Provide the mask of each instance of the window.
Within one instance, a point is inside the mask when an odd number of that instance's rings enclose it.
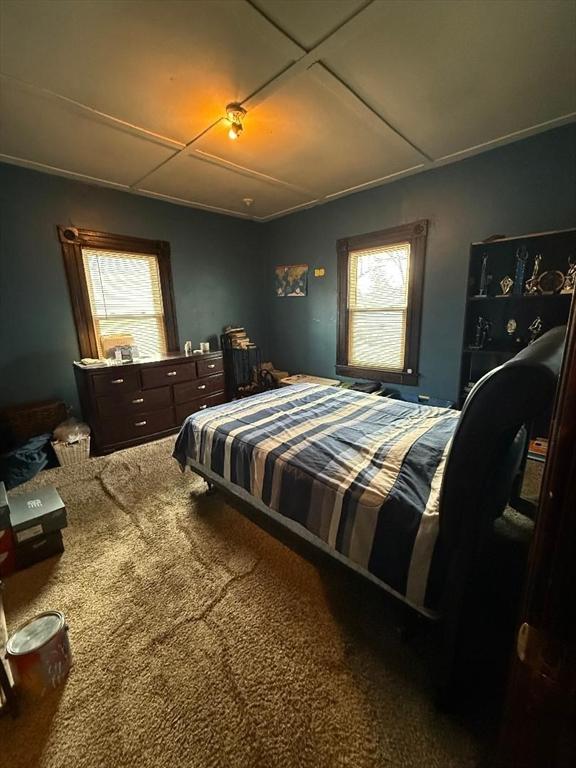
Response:
[[[336,370],[338,374],[403,384],[418,384],[417,372],[424,262],[427,228],[427,221],[419,221],[412,224],[392,229],[349,238],[338,241],[339,323],[337,362]]]
[[[82,248],[84,270],[87,282],[92,317],[98,349],[102,357],[101,336],[120,334],[131,334],[142,356],[165,354],[167,350],[160,277],[157,257],[153,255],[112,252],[86,248]]]
[[[71,228],[58,227],[64,256],[82,357],[102,357],[102,336],[130,334],[142,356],[152,356],[179,350],[174,312],[168,242],[152,241]]]

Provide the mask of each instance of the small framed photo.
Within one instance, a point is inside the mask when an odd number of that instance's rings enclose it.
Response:
[[[281,297],[305,297],[307,294],[308,280],[308,273],[309,269],[308,265],[284,265],[275,267],[275,288],[276,296]]]

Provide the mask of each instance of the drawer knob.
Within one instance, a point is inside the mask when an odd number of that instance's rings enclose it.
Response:
[[[173,377],[177,375],[177,371],[168,371],[166,375],[170,377]]]
[[[148,423],[147,422],[146,420],[142,420],[144,421],[135,422],[134,426],[139,427],[144,426]]]
[[[123,378],[119,378],[111,381],[112,384],[120,384],[124,383],[124,379]]]
[[[200,384],[202,385],[198,385],[197,389],[202,390],[206,389],[206,385],[204,384]]]
[[[199,409],[202,410],[207,408],[208,407],[207,404],[202,404],[204,405],[201,405]]]
[[[206,366],[210,369],[213,369],[217,366],[214,364],[209,364]]]
[[[135,398],[137,399],[133,399],[132,402],[134,404],[139,404],[144,402],[144,398]]]

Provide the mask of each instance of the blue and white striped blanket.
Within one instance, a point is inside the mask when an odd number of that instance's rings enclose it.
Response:
[[[426,587],[438,529],[438,507],[443,470],[459,414],[453,410],[417,405],[333,387],[300,384],[214,407],[189,417],[183,425],[173,454],[183,467],[192,463],[206,468],[228,482],[243,489],[271,509],[297,522],[352,562],[365,569],[414,606],[426,610]]]

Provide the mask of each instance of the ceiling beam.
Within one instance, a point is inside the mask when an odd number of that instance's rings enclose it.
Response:
[[[266,183],[288,189],[300,194],[317,198],[319,197],[319,193],[307,188],[296,185],[286,181],[232,162],[218,156],[196,148],[190,156],[196,159],[216,165],[227,169],[238,174],[259,180]]]
[[[26,90],[57,102],[82,116],[150,142],[171,149],[178,149],[184,146],[182,142],[162,135],[111,115],[78,101],[62,95],[49,89],[38,86],[7,74],[0,73],[0,80],[10,83],[22,90]]]
[[[257,0],[245,0],[247,5],[301,52],[297,59],[246,97],[241,103],[248,111],[255,108],[307,69],[327,87],[346,99],[348,104],[376,129],[391,130],[422,157],[423,162],[408,169],[323,196],[313,191],[235,164],[217,156],[196,149],[192,146],[203,136],[219,124],[224,117],[217,119],[187,142],[179,141],[118,118],[55,92],[7,75],[0,74],[0,78],[42,96],[59,102],[68,109],[74,110],[88,119],[99,121],[108,126],[173,150],[172,154],[129,186],[6,155],[0,157],[7,162],[119,189],[131,191],[181,204],[236,216],[264,221],[338,197],[411,175],[418,171],[440,166],[480,153],[576,120],[576,112],[551,120],[436,159],[424,152],[366,101],[343,79],[337,75],[322,61],[322,57],[336,46],[344,45],[354,37],[360,25],[377,7],[375,0],[367,0],[344,20],[331,30],[311,49],[305,48],[258,6]],[[193,152],[193,157],[216,164],[230,171],[290,189],[311,196],[315,199],[268,216],[260,217],[155,193],[142,187],[144,180],[182,154]]]
[[[147,178],[176,158],[183,154],[186,154],[195,142],[221,122],[225,118],[219,118],[206,128],[200,132],[192,139],[171,155],[155,166],[141,177],[131,184],[131,189],[138,189]]]
[[[391,130],[400,138],[408,144],[425,159],[429,161],[434,160],[429,155],[405,135],[398,130],[395,125],[385,118],[375,109],[359,96],[349,84],[329,69],[326,64],[321,61],[322,57],[337,39],[338,45],[342,45],[354,32],[354,22],[374,4],[374,0],[368,0],[347,18],[329,32],[310,50],[306,49],[257,5],[251,0],[246,0],[264,19],[291,42],[300,48],[302,55],[299,59],[254,92],[240,103],[248,110],[252,109],[262,102],[279,89],[287,82],[304,70],[312,68],[315,64],[320,64],[353,98],[362,109],[365,117],[370,113],[372,117],[376,117],[380,124]]]
[[[0,153],[0,162],[4,162],[22,167],[72,179],[79,181],[88,182],[100,186],[104,186],[126,191],[130,191],[129,186],[121,183],[102,179],[85,174],[67,170],[54,166],[23,158]]]
[[[366,123],[371,125],[377,131],[391,131],[418,153],[424,160],[433,161],[433,158],[423,151],[385,119],[365,101],[344,81],[334,73],[323,62],[319,61],[311,66],[308,70],[321,85],[345,100],[348,106]]]
[[[144,189],[129,189],[128,191],[138,195],[161,200],[180,205],[222,214],[244,219],[251,220],[253,217],[249,214],[239,211],[188,200]]]
[[[320,57],[338,34],[339,45],[347,38],[347,28],[351,31],[351,23],[355,20],[373,4],[374,0],[368,0],[322,38],[320,42],[308,51],[282,27],[278,24],[256,4],[250,0],[244,1],[269,24],[300,50],[302,56],[239,102],[249,112],[271,96],[300,73],[320,65],[324,71],[324,86],[331,77],[330,87],[334,90],[339,90],[339,96],[345,90],[350,97],[350,103],[356,111],[360,111],[364,119],[381,129],[385,128],[392,131],[420,155],[425,162],[433,159],[410,140],[366,102],[343,80],[330,71],[327,66],[320,62]],[[145,181],[157,171],[170,163],[181,155],[188,152],[198,140],[225,118],[220,118],[132,184],[131,189],[140,189]],[[243,167],[243,173],[257,178],[262,174]],[[293,188],[295,186],[280,180],[275,180],[280,184]],[[317,199],[324,197],[310,190],[306,190]]]
[[[245,0],[254,10],[272,26],[285,37],[289,39],[293,44],[301,49],[305,53],[317,48],[329,38],[333,36],[369,6],[373,4],[376,0],[366,0],[354,10],[338,24],[330,30],[310,49],[305,48],[301,43],[281,26],[262,8],[257,0]]]

